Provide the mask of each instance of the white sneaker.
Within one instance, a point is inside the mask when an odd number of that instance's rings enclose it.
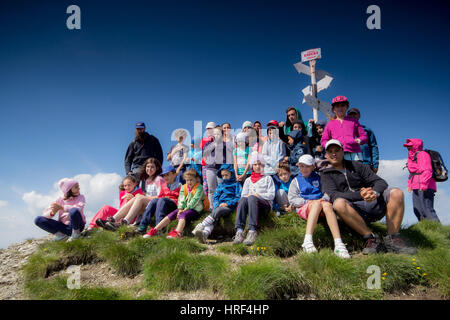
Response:
[[[317,252],[317,250],[312,242],[304,242],[302,245],[303,251],[307,253],[313,253]]]
[[[61,232],[56,232],[53,241],[60,241],[65,239],[69,236]]]
[[[193,229],[192,233],[195,237],[196,235],[200,230],[200,232],[203,231],[204,227],[202,223],[200,223]]]
[[[338,257],[346,259],[350,259],[351,257],[348,252],[345,246],[345,245],[341,244],[343,245],[337,245],[334,250],[335,255],[339,256]]]

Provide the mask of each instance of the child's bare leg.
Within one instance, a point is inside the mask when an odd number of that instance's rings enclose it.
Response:
[[[171,221],[167,216],[161,220],[155,227],[156,230],[160,230],[167,226]]]
[[[330,202],[322,202],[322,207],[326,217],[327,223],[334,239],[341,238],[340,232],[335,212],[334,211]]]
[[[130,200],[118,210],[118,212],[113,216],[116,221],[123,219],[127,214],[132,206],[136,198],[137,197],[135,197]]]
[[[128,222],[130,222],[140,213],[144,210],[149,201],[149,198],[144,196],[141,196],[137,197],[125,218]]]
[[[186,223],[186,220],[184,219],[179,219],[178,222],[176,230],[178,233],[182,234],[183,231]]]
[[[322,210],[322,205],[320,201],[315,200],[308,204],[309,206],[309,212],[307,222],[306,230],[306,234],[312,235],[317,224],[318,218]]]

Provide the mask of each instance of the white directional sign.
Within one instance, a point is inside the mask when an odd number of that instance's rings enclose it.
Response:
[[[331,76],[325,75],[325,77],[321,79],[321,80],[317,82],[317,92],[319,92],[328,88],[331,83],[333,79]],[[312,86],[308,86],[302,90],[302,92],[305,97],[308,95],[312,95]],[[303,99],[302,103],[305,103],[305,99]]]
[[[304,99],[308,105],[312,107],[317,109],[323,113],[328,117],[331,117],[330,111],[332,107],[328,102],[320,100],[311,95],[306,95]]]
[[[319,48],[315,48],[317,49],[312,49],[305,51],[301,52],[301,56],[302,62],[318,59],[322,58],[321,57],[321,49]]]
[[[299,73],[301,73],[311,76],[311,70],[310,66],[308,66],[300,62],[297,63],[293,65]],[[316,78],[317,81],[319,81],[325,77],[326,75],[331,76],[328,72],[321,70],[315,70]]]

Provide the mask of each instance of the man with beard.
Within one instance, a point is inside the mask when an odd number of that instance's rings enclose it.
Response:
[[[155,158],[160,161],[161,165],[163,162],[163,154],[161,145],[159,141],[155,136],[149,134],[145,131],[146,127],[144,122],[136,122],[135,136],[134,140],[130,143],[126,152],[125,159],[125,171],[127,175],[132,174],[138,177],[140,172],[141,167],[148,158]]]

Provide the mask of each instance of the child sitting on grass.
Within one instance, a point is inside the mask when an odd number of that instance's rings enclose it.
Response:
[[[195,169],[190,169],[185,171],[184,176],[183,176],[186,182],[181,188],[178,200],[178,208],[172,212],[163,219],[143,237],[146,238],[155,236],[173,220],[178,219],[178,223],[176,229],[174,229],[168,234],[167,238],[181,238],[187,220],[195,220],[203,209],[203,199],[205,196],[202,185],[200,183],[200,177]]]
[[[160,223],[162,219],[168,215],[171,212],[177,209],[178,198],[182,184],[178,180],[178,176],[174,167],[169,165],[163,168],[161,175],[166,183],[162,185],[160,193],[157,198],[150,201],[145,210],[139,226],[136,232],[141,234],[145,234],[148,226],[152,217],[155,216],[156,221],[156,225]]]
[[[321,187],[320,176],[314,171],[315,167],[315,159],[310,155],[304,155],[299,158],[298,165],[300,173],[292,182],[290,186],[288,195],[289,201],[292,204],[298,209],[297,213],[302,219],[307,220],[306,233],[302,247],[306,253],[318,252],[313,243],[313,232],[318,220],[319,216],[325,216],[334,240],[335,246],[334,253],[341,258],[351,258],[341,238],[336,216],[328,196],[322,194]]]
[[[275,196],[275,188],[273,180],[271,176],[264,176],[264,157],[256,151],[252,153],[249,163],[252,169],[252,173],[250,178],[246,179],[243,188],[237,210],[236,221],[235,225],[237,230],[236,234],[234,238],[233,244],[243,243],[247,245],[251,245],[255,242],[257,235],[258,219],[261,214],[266,214],[270,211],[273,200]],[[247,236],[244,241],[244,230],[247,218],[248,214],[248,220],[249,230]]]
[[[35,224],[40,228],[50,233],[55,235],[54,241],[58,241],[63,240],[69,236],[71,236],[67,241],[72,241],[73,239],[77,239],[81,236],[81,232],[84,228],[85,224],[85,218],[83,211],[85,204],[85,197],[80,194],[80,188],[78,182],[73,179],[64,178],[58,182],[59,188],[63,193],[63,197],[58,198],[56,201],[51,203],[49,207],[44,211],[42,216],[36,217]],[[58,221],[53,220],[53,217],[58,213]]]
[[[199,224],[195,228],[192,232],[198,239],[202,243],[206,243],[207,238],[210,236],[215,225],[221,217],[224,217],[232,213],[235,209],[240,198],[242,189],[241,185],[236,179],[233,165],[229,164],[223,164],[218,171],[217,176],[224,181],[218,185],[213,197],[213,212],[208,216]]]
[[[275,198],[273,204],[273,208],[276,212],[277,216],[293,211],[294,207],[289,203],[288,194],[290,185],[293,179],[290,169],[289,165],[285,163],[280,163],[277,167],[277,174],[272,176],[275,186]]]
[[[121,185],[119,187],[119,209],[138,194],[142,194],[142,188],[138,187],[138,179],[133,175],[129,175],[123,178]],[[92,219],[87,230],[90,231],[95,228],[100,227],[104,228],[108,217],[112,217],[117,213],[118,209],[108,205],[104,205],[96,214]]]

